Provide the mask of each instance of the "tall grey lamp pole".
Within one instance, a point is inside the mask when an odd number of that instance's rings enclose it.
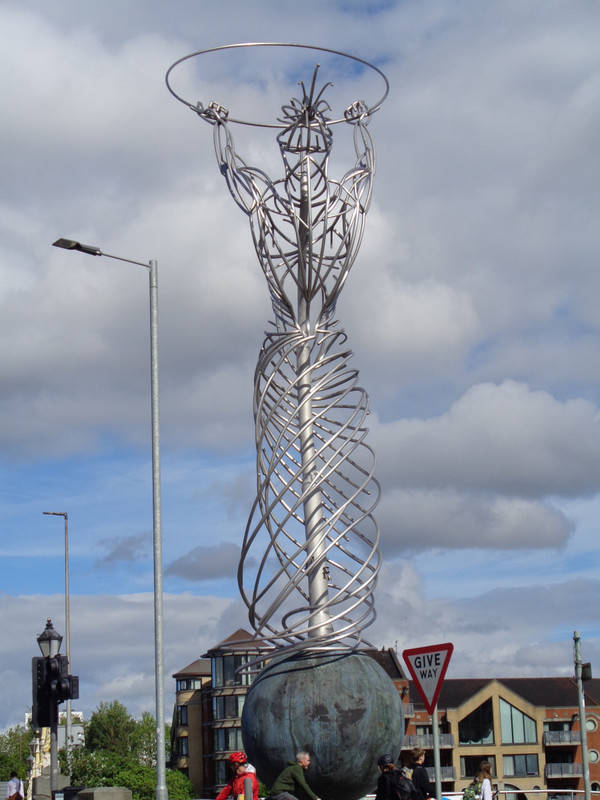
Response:
[[[70,634],[70,610],[69,587],[69,563],[68,540],[68,514],[65,512],[50,512],[44,511],[43,515],[51,515],[62,516],[64,519],[65,543],[65,631],[66,653],[69,674],[71,665]],[[71,747],[71,698],[69,697],[66,704],[65,743],[67,763],[69,770],[71,765],[70,759]]]
[[[159,392],[158,347],[158,268],[155,259],[145,263],[102,252],[100,248],[83,244],[77,241],[61,238],[52,245],[69,250],[74,250],[96,256],[103,256],[124,262],[144,266],[149,272],[150,308],[151,395],[152,443],[153,530],[154,575],[155,670],[157,769],[156,800],[168,800],[166,781],[165,741],[164,688],[163,606],[162,565],[161,490],[160,464]]]

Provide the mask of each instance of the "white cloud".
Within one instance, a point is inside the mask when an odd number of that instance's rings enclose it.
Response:
[[[449,490],[396,490],[386,493],[376,513],[382,532],[382,551],[386,557],[401,553],[423,551],[436,546],[449,550],[475,547],[485,549],[518,550],[532,548],[562,548],[574,531],[574,524],[561,511],[538,502],[525,499],[462,494]]]
[[[523,384],[508,380],[499,386],[492,384],[475,385],[451,406],[448,412],[437,418],[404,420],[378,426],[372,433],[385,486],[418,487],[445,487],[503,493],[525,497],[542,497],[550,495],[574,496],[597,492],[600,461],[598,442],[599,433],[596,406],[586,400],[574,399],[561,402],[545,391],[531,389]]]
[[[598,601],[598,580],[556,582],[548,585],[522,586],[485,592],[466,598],[455,598],[445,595],[435,600],[427,599],[417,581],[406,580],[411,568],[406,564],[400,568],[388,566],[384,572],[378,588],[378,619],[368,634],[377,636],[377,641],[392,646],[397,642],[398,650],[450,641],[455,647],[447,677],[525,677],[573,674],[572,633],[580,625],[586,660],[594,660],[600,653],[600,643],[593,614]],[[447,575],[447,581],[468,581],[468,572],[457,575]],[[493,572],[493,563],[482,562],[480,570]],[[594,632],[584,632],[591,625]]]

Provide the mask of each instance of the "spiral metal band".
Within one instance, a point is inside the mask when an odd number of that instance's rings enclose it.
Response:
[[[308,337],[298,331],[267,336],[255,373],[254,413],[256,424],[257,470],[257,495],[245,533],[238,575],[241,596],[248,606],[250,621],[258,637],[280,647],[309,646],[313,649],[361,642],[361,630],[374,621],[375,613],[372,594],[380,564],[378,527],[371,513],[379,498],[379,486],[374,477],[375,455],[365,442],[368,396],[358,384],[358,372],[348,366],[351,353],[344,345],[347,336],[333,325]],[[309,404],[315,445],[311,462],[303,458],[302,430],[299,422],[302,403]],[[309,590],[310,576],[320,572],[326,576],[327,592],[318,605],[312,604]],[[319,522],[311,543],[306,540],[306,501],[314,499]],[[298,374],[296,354],[301,347],[311,348],[310,368]],[[310,384],[310,393],[302,400],[302,385]]]

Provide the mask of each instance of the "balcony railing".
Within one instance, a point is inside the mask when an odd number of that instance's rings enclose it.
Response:
[[[405,718],[412,718],[415,716],[414,707],[414,703],[402,703],[402,707]]]
[[[441,780],[442,782],[447,781],[456,781],[456,771],[455,767],[451,766],[440,766]],[[433,783],[435,782],[435,767],[426,767],[430,781]]]
[[[543,743],[545,746],[560,745],[579,745],[581,742],[581,731],[545,731],[543,734]]]
[[[583,774],[583,767],[582,763],[547,763],[545,769],[545,777],[550,779],[552,778],[575,777],[581,777]]]
[[[415,735],[405,736],[402,745],[402,750],[412,749],[414,747],[419,747],[426,750],[429,749],[433,749],[433,737],[432,733],[427,735]],[[453,734],[439,734],[439,740],[440,748],[454,748],[454,738]]]

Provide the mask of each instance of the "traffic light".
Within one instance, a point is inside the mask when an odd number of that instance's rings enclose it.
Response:
[[[66,700],[79,698],[79,681],[77,676],[72,676],[68,674],[68,657],[61,655],[46,660],[46,676],[45,683],[47,696],[56,703],[60,703]]]
[[[50,727],[58,723],[58,704],[66,700],[79,698],[79,678],[68,674],[68,658],[60,655],[53,658],[33,657],[32,662],[32,692],[33,696],[32,711],[32,727],[36,729],[44,727]]]
[[[50,727],[55,719],[57,720],[57,711],[56,704],[51,701],[47,694],[47,673],[46,669],[47,661],[44,657],[33,657],[32,662],[32,728],[37,729],[44,727]]]

